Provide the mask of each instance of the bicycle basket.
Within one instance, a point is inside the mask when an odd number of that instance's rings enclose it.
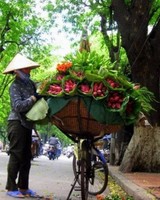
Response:
[[[62,109],[58,112],[52,116],[51,122],[59,128],[62,132],[73,135],[78,135],[79,137],[92,136],[103,136],[104,134],[117,132],[121,127],[121,125],[108,125],[102,124],[95,120],[89,113],[83,101],[82,100],[74,99],[73,99]]]

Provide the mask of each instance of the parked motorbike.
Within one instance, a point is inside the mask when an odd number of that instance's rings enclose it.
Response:
[[[105,149],[104,148],[103,153],[108,163],[110,162],[110,150],[109,149]]]
[[[70,147],[69,145],[66,151],[66,154],[65,155],[69,158],[73,156],[74,152],[74,146],[72,144]]]
[[[72,157],[74,153],[72,152],[74,151],[68,151],[66,154],[66,155],[68,158]]]

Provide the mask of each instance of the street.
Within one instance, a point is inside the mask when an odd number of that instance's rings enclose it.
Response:
[[[72,183],[73,179],[73,175],[71,165],[72,167],[72,159],[68,159],[68,158],[64,156],[60,156],[58,160],[49,160],[48,157],[44,156],[40,156],[39,158],[35,158],[32,162],[32,164],[30,174],[30,188],[34,190],[39,194],[45,196],[54,197],[54,199],[61,200],[65,200],[67,196],[70,189],[70,184]],[[5,186],[7,174],[7,165],[9,157],[6,153],[0,153],[0,199],[3,200],[12,199],[6,195]]]
[[[72,157],[70,158],[66,158],[68,157],[61,155],[58,160],[50,160],[45,156],[41,156],[33,160],[32,163],[30,175],[30,189],[35,190],[38,194],[43,196],[46,198],[48,197],[49,200],[66,200],[70,191],[74,178],[72,170]],[[5,184],[6,184],[7,172],[7,165],[9,157],[5,152],[0,152],[0,200],[9,200],[13,199],[13,198],[6,195]],[[78,191],[73,191],[71,196],[71,200],[79,200],[81,199],[80,195]],[[88,198],[91,199],[95,200],[97,198],[92,196]],[[27,200],[29,200],[32,198],[27,198]]]

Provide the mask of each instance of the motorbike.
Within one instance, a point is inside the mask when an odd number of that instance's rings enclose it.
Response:
[[[49,146],[49,148],[47,152],[48,152],[48,156],[49,160],[53,160],[58,159],[61,154],[61,149],[60,149],[55,146]]]
[[[66,154],[65,154],[67,157],[68,158],[72,157],[74,154],[74,146],[69,146],[66,151]]]
[[[103,153],[108,163],[110,162],[110,150],[109,149],[105,149],[104,148]]]
[[[73,151],[67,151],[66,155],[68,159],[69,158],[72,157],[74,153]]]

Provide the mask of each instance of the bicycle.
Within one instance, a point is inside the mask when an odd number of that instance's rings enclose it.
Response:
[[[77,147],[74,152],[73,161],[73,168],[74,176],[75,176],[73,185],[67,199],[68,200],[77,182],[79,184],[81,191],[81,199],[83,200],[87,200],[89,194],[91,195],[95,195],[100,194],[106,189],[108,182],[108,169],[107,162],[103,154],[96,148],[94,144],[99,138],[87,138],[83,139],[81,138],[77,138]]]
[[[67,104],[60,111],[53,115],[51,120],[53,124],[57,126],[63,133],[77,144],[77,154],[75,164],[75,175],[73,183],[71,189],[67,198],[69,200],[73,189],[76,189],[76,183],[78,183],[81,191],[81,200],[87,200],[89,194],[95,195],[103,192],[107,186],[108,182],[108,171],[107,164],[100,154],[100,151],[95,150],[94,146],[94,142],[99,139],[103,137],[105,133],[117,132],[121,128],[121,124],[109,124],[101,123],[92,117],[91,112],[94,108],[99,109],[100,104],[95,100],[91,97],[83,97],[78,95],[73,98],[68,102],[67,98]],[[100,187],[96,188],[96,183],[100,180],[97,178],[97,173],[102,175],[99,171],[103,172],[103,180]],[[53,105],[56,105],[56,99],[55,97]],[[104,117],[109,117],[108,115]]]

